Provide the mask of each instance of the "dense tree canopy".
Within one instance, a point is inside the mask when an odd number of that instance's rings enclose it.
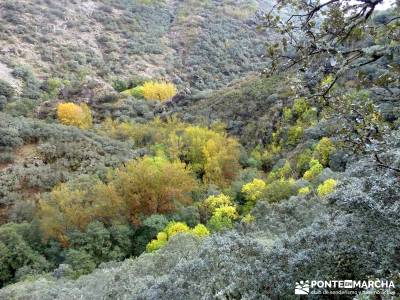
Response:
[[[196,187],[196,181],[191,177],[189,169],[182,162],[170,162],[162,157],[146,157],[140,160],[129,162],[126,166],[115,171],[112,175],[113,184],[120,195],[126,204],[132,223],[140,222],[141,215],[147,215],[159,213],[168,213],[175,210],[177,203],[190,203],[190,194]]]

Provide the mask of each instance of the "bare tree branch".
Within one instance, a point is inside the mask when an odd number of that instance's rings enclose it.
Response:
[[[378,154],[375,153],[374,156],[377,163],[377,166],[380,167],[392,170],[396,172],[399,172],[400,174],[400,168],[398,168],[392,167],[383,162],[379,157]]]

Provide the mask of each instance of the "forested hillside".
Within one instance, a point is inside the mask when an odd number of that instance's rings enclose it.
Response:
[[[312,287],[309,297],[313,299],[394,299],[400,295],[400,19],[400,2],[382,9],[382,1],[359,1],[334,0],[325,2],[294,0],[277,2],[249,0],[99,0],[95,1],[3,0],[0,4],[0,299],[297,299],[295,284],[305,280],[391,281],[391,287],[352,287],[353,293],[342,294],[340,288]]]
[[[174,1],[146,0],[130,1],[126,0],[108,1],[45,1],[5,0],[1,2],[0,25],[2,60],[2,70],[12,67],[15,62],[33,67],[36,76],[43,78],[54,76],[77,75],[81,72],[90,74],[109,83],[113,79],[129,78],[134,75],[169,79],[182,86],[197,90],[212,89],[219,87],[247,72],[258,71],[266,64],[261,58],[264,52],[267,35],[256,32],[257,14],[268,6],[261,1]]]

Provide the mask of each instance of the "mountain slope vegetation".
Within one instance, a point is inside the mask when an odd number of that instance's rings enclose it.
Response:
[[[400,211],[400,106],[399,3],[384,11],[376,10],[381,1],[332,0],[327,2],[294,0],[277,2],[246,0],[149,0],[47,1],[3,0],[0,7],[0,299],[298,299],[294,292],[296,281],[315,280],[391,281],[395,287],[353,288],[353,294],[341,294],[341,288],[312,289],[311,299],[323,299],[318,292],[330,294],[333,299],[394,299],[400,294]]]
[[[1,3],[1,54],[2,65],[10,67],[15,63],[31,66],[38,77],[45,77],[50,74],[57,77],[70,73],[84,72],[109,82],[112,77],[127,78],[133,75],[165,78],[193,89],[217,88],[243,74],[261,70],[263,64],[259,57],[263,54],[266,35],[257,32],[255,20],[257,11],[265,8],[265,4],[254,1],[123,1],[46,1],[42,0],[28,1],[21,0],[11,1],[6,0]]]

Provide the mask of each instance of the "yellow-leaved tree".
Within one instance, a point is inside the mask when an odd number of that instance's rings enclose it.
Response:
[[[136,145],[150,148],[152,152],[157,152],[157,148],[163,148],[166,155],[172,161],[179,160],[189,165],[194,172],[205,182],[215,184],[221,187],[226,187],[236,176],[240,168],[239,162],[240,150],[240,145],[236,139],[228,136],[221,124],[214,124],[211,129],[199,126],[195,126],[182,122],[175,118],[170,118],[166,122],[156,117],[153,121],[144,124],[123,122],[119,123],[108,119],[102,124],[101,131],[114,138],[125,140],[130,139],[135,142]]]
[[[66,125],[70,125],[78,127],[82,129],[87,129],[92,127],[92,114],[89,107],[83,103],[79,105],[69,102],[67,103],[60,103],[57,107],[57,114],[58,120],[62,123]]]
[[[262,198],[267,188],[267,185],[264,180],[256,178],[253,181],[243,185],[241,191],[244,195],[246,200],[246,203],[243,208],[243,212],[245,213],[249,213],[254,206],[256,202]]]
[[[232,228],[233,222],[239,218],[239,214],[238,213],[235,205],[230,197],[222,194],[215,196],[210,196],[206,199],[204,201],[201,207],[205,210],[207,220],[210,214],[212,218],[209,218],[207,227],[214,231],[218,231],[227,228]]]
[[[176,86],[172,83],[162,82],[150,81],[145,83],[144,83],[142,87],[141,92],[144,98],[148,100],[157,100],[162,102],[170,99],[174,96],[176,95],[177,91]]]
[[[172,163],[163,157],[158,156],[156,157],[147,157],[127,163],[125,167],[115,171],[111,179],[112,182],[125,202],[130,215],[131,222],[136,223],[140,223],[140,217],[157,213],[162,214],[169,213],[174,211],[177,203],[189,203],[191,199],[189,194],[198,186],[190,171],[185,164],[178,161]]]
[[[48,195],[44,195],[40,200],[38,214],[41,227],[46,238],[53,238],[59,241],[63,246],[67,247],[69,240],[68,236],[71,231],[76,230],[84,231],[89,223],[95,220],[100,220],[105,223],[110,223],[114,220],[120,220],[127,219],[125,204],[112,185],[107,185],[97,180],[90,184],[90,188],[83,186],[67,184],[61,184],[55,188]]]
[[[80,182],[72,182],[60,185],[53,189],[51,193],[43,195],[39,203],[38,215],[42,229],[46,238],[54,238],[67,248],[69,241],[69,234],[75,230],[84,231],[89,224],[96,220],[105,224],[130,222],[137,224],[141,222],[141,217],[156,214],[170,213],[174,211],[178,202],[182,204],[191,202],[190,193],[197,187],[197,183],[184,163],[178,162],[170,162],[166,158],[158,156],[156,157],[146,157],[128,162],[125,167],[110,171],[108,183],[104,183],[96,178],[80,178]]]
[[[209,235],[210,233],[206,226],[202,224],[197,224],[194,228],[190,229],[186,223],[180,222],[171,221],[167,225],[163,230],[157,234],[157,238],[148,243],[146,247],[147,252],[152,252],[157,250],[161,248],[166,244],[169,239],[178,234],[183,233],[192,234],[199,237],[204,237]]]
[[[171,144],[170,149],[178,148],[179,156],[186,162],[190,164],[195,172],[200,175],[205,182],[215,184],[222,187],[226,186],[235,178],[239,168],[239,154],[240,156],[239,144],[236,139],[228,137],[225,133],[211,130],[207,128],[195,126],[190,126],[181,133],[179,138],[174,140],[170,140]]]

